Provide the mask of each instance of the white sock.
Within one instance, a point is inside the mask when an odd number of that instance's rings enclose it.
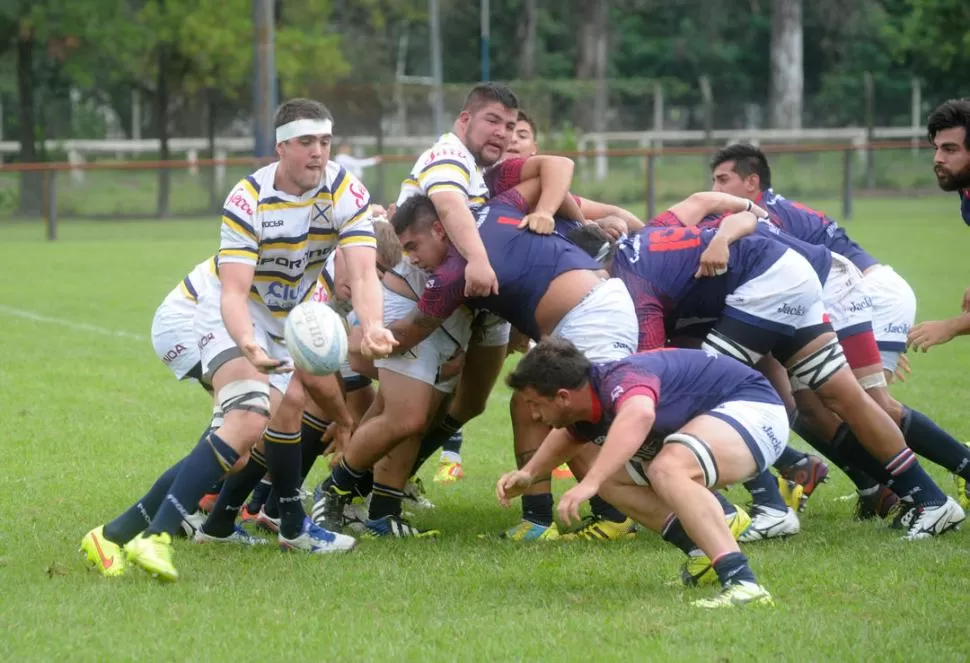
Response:
[[[440,460],[442,462],[457,463],[461,464],[461,457],[459,453],[448,451],[444,451],[441,453]]]

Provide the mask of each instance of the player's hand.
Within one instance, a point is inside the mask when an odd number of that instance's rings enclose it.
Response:
[[[752,206],[749,211],[755,215],[759,219],[765,219],[769,218],[768,212],[756,204],[752,204]]]
[[[507,348],[507,355],[516,352],[524,354],[528,352],[529,348],[529,343],[531,339],[516,328],[512,328]]]
[[[371,216],[375,219],[381,218],[385,219],[390,217],[388,217],[389,212],[382,205],[376,204],[371,204]]]
[[[891,382],[897,381],[902,382],[906,382],[906,375],[913,373],[908,359],[905,354],[900,354],[897,363],[897,365],[892,377]]]
[[[258,371],[265,374],[282,373],[286,373],[294,371],[292,365],[270,357],[256,342],[250,342],[245,344],[240,348],[244,355]]]
[[[940,321],[929,321],[918,324],[910,330],[907,339],[907,347],[918,351],[927,352],[931,347],[949,342],[954,338],[956,331],[950,319]]]
[[[387,218],[390,219],[396,213],[397,207],[396,203],[392,203],[387,206],[386,211]]]
[[[559,517],[565,525],[570,526],[574,521],[577,523],[581,522],[580,515],[580,506],[596,494],[599,490],[599,486],[592,485],[584,480],[563,494],[559,501],[558,508]]]
[[[443,382],[455,377],[461,373],[464,364],[465,354],[460,348],[453,356],[440,366],[438,375],[439,381]]]
[[[498,500],[503,507],[511,507],[511,500],[520,496],[532,485],[533,481],[532,475],[521,470],[517,470],[505,474],[500,477],[496,486],[496,496]]]
[[[398,341],[394,337],[392,332],[383,326],[375,326],[363,332],[360,344],[360,353],[363,358],[370,360],[387,358],[393,351],[394,347],[398,345]]]
[[[542,235],[549,235],[555,230],[555,221],[551,214],[544,212],[533,212],[524,217],[518,226],[519,229],[527,229],[534,233]]]
[[[348,445],[352,432],[353,426],[346,424],[342,425],[335,422],[329,424],[322,438],[322,442],[326,445],[323,455],[327,455],[332,454],[329,464],[330,468],[334,468],[339,462]]]
[[[464,293],[466,297],[485,297],[498,294],[498,283],[497,276],[486,258],[467,262],[465,270],[465,291]]]
[[[628,228],[627,224],[622,220],[615,217],[608,217],[594,221],[612,240],[618,241],[627,234]]]
[[[727,266],[730,255],[729,245],[725,242],[714,239],[708,246],[700,256],[700,263],[698,269],[695,274],[695,278],[722,276],[727,270]]]
[[[970,312],[970,287],[965,292],[962,301],[961,310],[965,313]]]

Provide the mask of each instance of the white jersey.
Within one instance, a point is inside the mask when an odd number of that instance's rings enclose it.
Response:
[[[376,246],[370,210],[370,196],[363,184],[332,160],[326,166],[323,180],[318,188],[299,197],[277,190],[274,183],[278,162],[263,167],[239,182],[227,198],[223,210],[219,264],[240,263],[255,267],[250,310],[256,323],[272,336],[282,337],[284,319],[293,307],[310,297],[325,262],[336,247]]]
[[[191,271],[166,297],[164,301],[168,302],[175,301],[186,301],[193,305],[197,304],[199,297],[217,278],[216,258],[213,256],[198,264]]]
[[[311,297],[312,300],[326,304],[346,320],[353,310],[351,302],[338,299],[336,295],[334,282],[335,280],[335,252],[328,259],[323,270],[321,272]]]
[[[469,150],[454,133],[449,132],[440,137],[436,143],[419,157],[412,169],[408,178],[404,180],[396,203],[399,207],[403,202],[412,196],[421,194],[428,195],[439,192],[448,191],[458,192],[467,198],[470,207],[476,207],[485,203],[489,195],[482,172]]]

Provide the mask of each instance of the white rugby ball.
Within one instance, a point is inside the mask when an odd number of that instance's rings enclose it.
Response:
[[[348,341],[343,319],[326,304],[310,300],[294,307],[287,317],[284,330],[284,337],[287,349],[296,367],[313,375],[328,375],[336,373],[346,360],[348,352]]]

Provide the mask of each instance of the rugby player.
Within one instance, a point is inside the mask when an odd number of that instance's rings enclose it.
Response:
[[[670,332],[683,320],[717,318],[702,347],[721,352],[753,367],[769,351],[787,368],[794,392],[812,391],[857,434],[859,443],[891,477],[893,491],[903,499],[910,498],[915,510],[909,519],[906,538],[912,540],[938,535],[954,527],[965,518],[959,504],[944,495],[921,467],[892,420],[866,393],[853,376],[830,324],[826,319],[817,269],[781,241],[758,234],[740,239],[729,250],[723,244],[712,250],[713,231],[693,228],[706,211],[685,206],[686,200],[663,214],[656,224],[670,227],[647,229],[619,243],[609,271],[624,280],[633,295],[640,324],[640,351],[663,346]],[[587,225],[574,232],[591,252],[598,252],[605,236],[597,227]],[[694,278],[711,274],[701,256],[713,251],[726,271],[715,278]],[[760,480],[759,487],[771,494],[772,502],[778,505],[777,485]],[[785,517],[790,521],[794,517],[785,506]]]
[[[739,144],[722,149],[711,161],[714,189],[749,199],[767,209],[771,221],[786,234],[808,244],[822,247],[849,260],[863,275],[861,296],[847,295],[841,305],[826,294],[826,306],[849,363],[863,387],[893,419],[903,432],[906,444],[918,454],[943,466],[961,479],[960,501],[967,502],[966,479],[970,478],[970,450],[925,415],[899,402],[888,391],[888,381],[896,371],[906,342],[906,334],[915,321],[916,296],[909,284],[890,267],[881,263],[850,238],[834,220],[822,213],[777,194],[771,187],[771,170],[766,156],[757,147]],[[872,510],[874,500],[885,502],[885,489],[876,479],[884,482],[890,480],[883,473],[870,478],[852,463],[852,458],[842,458],[832,442],[833,437],[809,425],[799,415],[792,424],[796,432],[824,453],[828,451],[841,466],[849,468],[849,476],[856,483],[859,496],[856,513],[864,517]],[[787,478],[803,478],[804,492],[809,496],[818,482],[818,461],[789,447],[779,461],[779,471]],[[802,406],[816,411],[804,413],[817,421],[821,416],[817,405],[803,399]],[[835,436],[851,435],[851,431],[836,428]]]
[[[367,189],[329,159],[332,124],[330,112],[319,102],[295,98],[281,105],[275,116],[278,161],[241,180],[228,197],[223,211],[221,246],[218,254],[219,280],[200,297],[196,321],[204,376],[208,377],[224,414],[223,425],[206,435],[185,459],[155,516],[144,532],[124,545],[127,560],[163,580],[174,581],[179,576],[171,559],[171,538],[190,505],[195,505],[209,487],[234,468],[263,436],[272,403],[268,374],[293,370],[282,341],[284,320],[289,310],[309,296],[327,256],[338,244],[344,248],[353,282],[354,305],[364,331],[362,346],[364,354],[387,356],[395,345],[392,335],[383,327]],[[282,548],[321,553],[351,549],[355,540],[320,529],[306,516],[299,498],[300,458],[298,416],[295,433],[286,430],[265,440],[266,463],[280,496],[281,518],[279,541]],[[300,372],[288,384],[285,395],[302,406],[304,395]],[[100,546],[101,557],[121,560],[122,547],[113,541],[108,550]]]
[[[783,402],[765,378],[752,369],[712,351],[676,349],[642,353],[607,363],[590,362],[568,339],[546,338],[524,357],[507,379],[508,385],[525,399],[534,416],[553,428],[535,455],[521,469],[504,475],[497,483],[497,497],[505,505],[590,441],[602,448],[581,482],[561,496],[557,512],[565,523],[578,519],[579,505],[597,492],[647,526],[660,532],[664,520],[677,519],[684,539],[692,540],[710,559],[723,589],[717,597],[693,601],[694,606],[712,608],[754,604],[773,605],[770,594],[760,586],[722,515],[722,508],[711,490],[751,478],[772,463],[783,448],[789,422]]]

